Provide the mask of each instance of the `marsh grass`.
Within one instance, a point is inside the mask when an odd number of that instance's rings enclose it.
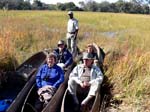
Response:
[[[150,102],[147,100],[150,96],[150,85],[149,81],[150,69],[150,43],[149,45],[150,39],[150,16],[148,15],[117,14],[111,13],[102,13],[80,12],[75,12],[75,16],[79,21],[79,26],[80,26],[78,38],[78,45],[81,51],[85,50],[86,44],[94,42],[103,48],[106,53],[107,53],[104,65],[108,68],[105,74],[113,85],[113,91],[112,91],[114,98],[116,98],[123,101],[122,105],[120,105],[120,111],[139,112],[144,112],[148,110]],[[16,60],[20,64],[33,54],[46,48],[55,48],[59,39],[64,39],[65,41],[67,20],[68,20],[67,12],[45,11],[0,11],[0,61],[1,69],[6,65],[9,69],[10,62],[14,62],[11,64],[17,66],[16,61],[5,61],[8,60]],[[110,32],[114,35],[112,38],[109,36]],[[131,109],[128,108],[131,107]]]

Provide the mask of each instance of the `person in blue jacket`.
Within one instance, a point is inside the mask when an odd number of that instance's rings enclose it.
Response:
[[[73,63],[73,59],[72,55],[67,48],[65,42],[62,40],[58,41],[58,42],[57,46],[58,44],[58,48],[54,50],[54,52],[57,56],[58,60],[58,64],[56,64],[62,68],[62,69],[66,68]]]
[[[47,104],[51,99],[53,95],[54,95],[56,91],[64,80],[64,73],[62,69],[57,65],[56,66],[57,57],[54,53],[50,53],[49,55],[48,53],[47,59],[47,63],[41,66],[41,67],[38,72],[36,76],[36,84],[38,89],[37,92],[39,96],[39,98],[35,105],[35,108],[40,112],[43,107],[47,105]]]

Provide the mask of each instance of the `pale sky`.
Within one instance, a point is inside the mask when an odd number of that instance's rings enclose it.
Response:
[[[42,2],[49,4],[55,4],[59,2],[61,3],[70,2],[74,2],[77,6],[79,2],[82,1],[90,1],[88,0],[39,0]],[[99,3],[103,1],[107,1],[111,3],[114,2],[119,1],[117,0],[92,0],[98,2]],[[126,0],[124,1],[128,1],[130,0]]]

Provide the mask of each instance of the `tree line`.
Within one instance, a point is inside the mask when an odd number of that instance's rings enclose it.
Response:
[[[30,1],[31,0],[0,0],[0,9],[7,10],[59,10],[66,11],[64,10],[81,11],[86,11],[101,12],[105,12],[126,13],[150,14],[150,0],[130,0],[130,2],[129,2],[122,0],[118,0],[118,1],[114,3],[110,3],[106,1],[104,1],[100,3],[94,2],[96,1],[89,0],[85,2],[79,2],[79,5],[81,6],[76,6],[73,2],[63,3],[58,3],[54,5],[55,4],[48,4],[44,3],[39,0],[34,0],[32,4]]]

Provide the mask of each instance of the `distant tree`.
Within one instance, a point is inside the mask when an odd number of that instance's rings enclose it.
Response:
[[[118,12],[124,12],[125,10],[125,2],[122,0],[118,0],[116,3],[117,9],[118,7]]]
[[[48,4],[48,10],[57,10],[57,6],[53,4]]]
[[[80,7],[83,9],[85,9],[86,6],[84,2],[82,1],[80,2],[79,3]]]
[[[143,5],[144,4],[150,4],[150,0],[131,0],[131,2]]]
[[[44,3],[43,3],[39,0],[34,0],[32,5],[32,9],[37,10],[41,10],[45,8],[43,7],[44,5]]]
[[[106,1],[102,2],[99,4],[99,11],[104,12],[110,12],[111,11],[110,7],[110,3]]]
[[[143,4],[143,13],[146,14],[150,14],[150,7],[149,6],[145,4],[144,6]]]
[[[72,2],[67,2],[69,3],[65,3],[66,10],[73,10],[71,11],[77,10],[77,6]]]
[[[0,9],[3,9],[4,5],[5,7],[4,1],[5,0],[0,0]]]
[[[140,6],[141,6],[141,11],[138,10],[138,12],[140,12],[141,14],[141,12],[145,14],[149,14],[150,12],[150,0],[131,0],[132,3],[137,4]]]
[[[73,2],[69,2],[67,3],[63,3],[65,4],[59,3],[57,3],[57,6],[58,10],[70,10],[74,11],[81,10],[80,8],[76,6]]]
[[[20,2],[20,3],[17,9],[22,10],[31,10],[32,6],[31,6],[30,2],[26,1],[24,2]]]
[[[100,3],[98,3],[92,0],[86,0],[86,2],[81,1],[80,3],[79,1],[80,8],[76,6],[73,2],[63,3],[57,3],[57,5],[50,4],[46,4],[42,2],[39,0],[34,0],[32,5],[30,2],[32,0],[0,0],[0,9],[17,10],[46,10],[44,9],[51,10],[64,10],[81,11],[91,11],[96,12],[94,11],[105,12],[116,12],[116,13],[120,12],[127,13],[132,13],[149,14],[150,12],[150,0],[130,0],[130,2],[126,2],[125,0],[118,0],[118,1],[114,3],[110,3],[106,1],[104,1]]]
[[[97,11],[98,10],[98,6],[96,2],[91,0],[92,1],[88,1],[86,4],[86,7],[85,7],[87,11]]]
[[[0,0],[0,7],[1,9],[5,9],[12,10],[10,9],[17,10],[19,9],[20,10],[24,9],[23,10],[27,9],[31,9],[31,5],[30,2],[29,2],[22,0]]]
[[[113,12],[118,13],[119,11],[117,5],[115,3],[111,3],[110,6],[110,12]]]
[[[60,10],[66,10],[66,6],[65,5],[61,3],[57,3],[57,9]]]

